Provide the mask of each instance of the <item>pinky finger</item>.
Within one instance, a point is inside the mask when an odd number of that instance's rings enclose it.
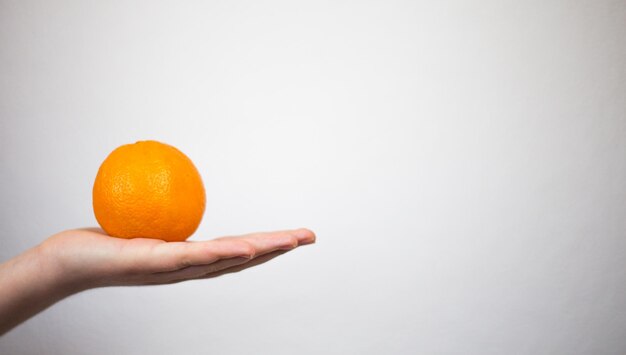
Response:
[[[198,279],[207,279],[221,276],[226,274],[235,273],[267,262],[274,258],[279,256],[289,251],[290,250],[278,250],[263,255],[253,259],[246,263],[239,265],[234,266],[213,272],[207,274],[201,277],[196,278]]]
[[[149,278],[145,280],[147,284],[151,285],[166,284],[170,284],[188,280],[201,278],[210,273],[219,272],[222,270],[248,263],[250,262],[250,258],[240,257],[232,257],[234,258],[223,259],[207,265],[197,265],[188,267],[174,271],[157,273],[151,274]]]

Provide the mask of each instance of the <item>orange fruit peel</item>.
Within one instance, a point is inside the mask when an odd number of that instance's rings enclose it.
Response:
[[[191,160],[175,147],[155,141],[140,141],[133,144],[122,145],[110,153],[99,168],[93,187],[93,210],[98,223],[111,236],[123,238],[154,238],[169,241],[184,241],[195,232],[201,221],[205,210],[205,192],[201,177]]]

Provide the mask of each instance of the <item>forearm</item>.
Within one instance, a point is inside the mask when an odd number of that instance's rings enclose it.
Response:
[[[20,323],[33,316],[51,305],[77,291],[62,282],[58,271],[42,254],[40,248],[36,247],[0,265],[0,335],[4,334]]]

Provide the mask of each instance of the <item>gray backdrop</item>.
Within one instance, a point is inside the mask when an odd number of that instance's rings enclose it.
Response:
[[[0,354],[620,354],[626,353],[626,2],[618,1],[42,1],[0,1],[0,260],[6,260],[61,230],[96,224],[91,207],[91,187],[100,162],[118,145],[152,138],[176,145],[194,160],[205,181],[208,201],[206,215],[193,241],[256,231],[306,226],[318,232],[318,245],[303,248],[253,270],[213,280],[169,286],[95,289],[65,300],[0,339]]]

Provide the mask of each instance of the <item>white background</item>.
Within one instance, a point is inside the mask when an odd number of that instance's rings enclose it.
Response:
[[[625,1],[48,1],[0,1],[0,260],[4,261],[63,229],[96,225],[91,206],[91,187],[100,163],[115,146],[153,138],[177,146],[195,162],[205,181],[208,201],[205,218],[193,241],[263,230],[309,227],[318,234],[318,243],[292,252],[258,268],[217,279],[169,286],[96,289],[67,299],[0,338],[1,354],[622,354],[626,352],[626,7]]]

